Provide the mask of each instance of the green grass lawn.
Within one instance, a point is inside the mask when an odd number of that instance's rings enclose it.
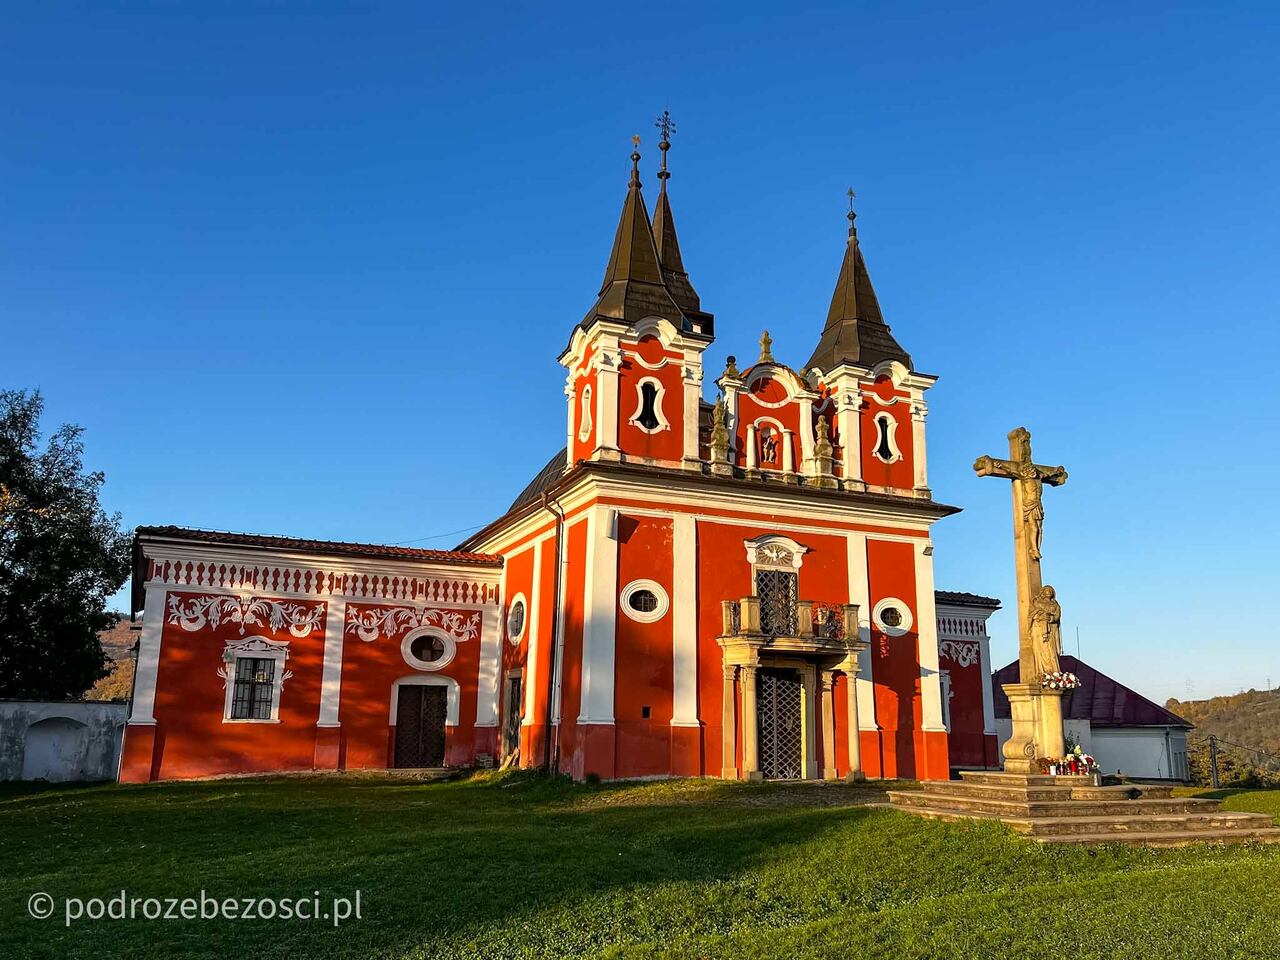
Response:
[[[1086,957],[1201,958],[1280,956],[1280,847],[1204,847],[1169,850],[1040,848],[991,823],[940,824],[865,805],[882,800],[881,787],[748,785],[699,780],[590,787],[511,774],[445,784],[426,784],[383,776],[233,780],[141,786],[5,787],[0,796],[0,958],[155,957],[675,957]],[[341,924],[275,920],[82,920],[63,926],[64,898],[111,897],[124,888],[130,897],[310,897],[318,890],[323,903],[361,891],[362,918]],[[1227,808],[1280,814],[1280,792],[1225,792]],[[28,917],[27,900],[37,890],[53,895],[58,910],[45,922]]]

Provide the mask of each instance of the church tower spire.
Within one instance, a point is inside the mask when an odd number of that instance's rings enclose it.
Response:
[[[860,247],[855,226],[854,191],[849,189],[849,223],[847,245],[826,321],[820,340],[806,366],[817,367],[826,372],[845,362],[871,367],[887,359],[897,360],[911,369],[911,358],[893,336],[882,315]]]
[[[596,302],[582,324],[586,326],[597,316],[634,323],[646,316],[659,316],[669,320],[679,329],[684,326],[682,311],[665,285],[657,247],[641,190],[639,174],[639,139],[637,135],[633,140],[632,165],[627,192],[608,263]]]
[[[692,286],[683,262],[667,187],[671,175],[668,169],[668,152],[671,146],[670,137],[677,129],[667,109],[655,123],[660,132],[661,165],[657,175],[660,185],[653,218],[653,228],[663,279],[672,297],[697,329],[707,333],[712,331],[712,316],[702,311],[698,294]]]

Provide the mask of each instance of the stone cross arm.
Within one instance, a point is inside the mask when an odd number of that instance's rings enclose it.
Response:
[[[1006,460],[983,455],[974,462],[975,472],[980,476],[995,476],[1013,480],[1039,480],[1052,486],[1059,486],[1066,482],[1068,474],[1064,466],[1037,465],[1032,461],[1029,430],[1019,427],[1009,433],[1010,459]]]

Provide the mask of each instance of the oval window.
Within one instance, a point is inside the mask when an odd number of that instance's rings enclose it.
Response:
[[[628,602],[632,610],[642,613],[650,613],[658,609],[659,602],[655,593],[647,589],[640,589],[633,592],[629,597]]]
[[[881,613],[881,620],[886,626],[893,627],[901,627],[903,620],[901,612],[897,607],[886,607]]]
[[[513,642],[519,640],[524,632],[526,616],[526,608],[523,599],[517,599],[511,606],[508,619],[508,629],[509,637]]]
[[[410,651],[413,657],[422,662],[429,663],[438,661],[445,655],[445,643],[437,636],[425,635],[415,639],[410,646]]]

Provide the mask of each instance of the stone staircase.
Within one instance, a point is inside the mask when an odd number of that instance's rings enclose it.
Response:
[[[1124,843],[1157,846],[1176,846],[1197,842],[1235,843],[1246,842],[1280,842],[1280,830],[1268,815],[1220,810],[1220,800],[1172,797],[1172,787],[1144,785],[1097,786],[1089,776],[1030,776],[1001,772],[963,771],[959,781],[923,781],[921,791],[889,791],[888,796],[896,809],[928,818],[946,820],[995,819],[1036,842],[1063,844]]]

